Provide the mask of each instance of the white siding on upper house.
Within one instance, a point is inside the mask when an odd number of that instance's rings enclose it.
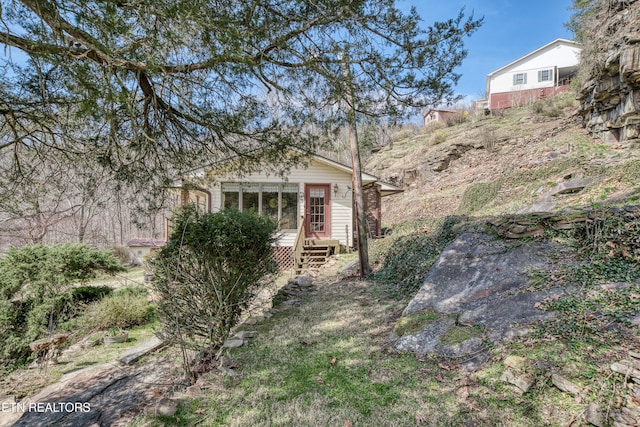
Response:
[[[298,195],[298,204],[299,222],[304,212],[304,184],[330,184],[331,210],[331,239],[339,240],[342,245],[352,245],[351,237],[352,233],[352,192],[349,188],[352,184],[350,173],[330,166],[314,159],[310,163],[308,167],[293,168],[287,176],[287,180],[283,181],[281,177],[257,172],[241,178],[235,178],[231,176],[216,176],[216,182],[210,188],[212,196],[212,212],[222,210],[222,198],[221,183],[226,182],[261,183],[281,183],[298,184],[299,188]],[[294,246],[296,232],[291,230],[284,230],[279,241],[279,246]],[[334,193],[335,184],[338,184],[338,192]]]
[[[579,61],[580,47],[575,43],[571,41],[559,39],[542,48],[511,63],[489,74],[487,81],[487,90],[488,94],[543,88],[546,87],[553,87],[556,79],[555,74],[558,68],[567,68],[577,66]],[[552,70],[553,74],[553,78],[549,81],[538,82],[538,72],[544,70]],[[520,84],[514,85],[514,74],[526,74],[526,84]]]

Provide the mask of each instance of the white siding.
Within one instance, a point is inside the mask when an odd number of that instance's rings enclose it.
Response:
[[[287,176],[287,180],[283,181],[281,177],[257,172],[241,178],[235,178],[231,176],[216,176],[216,183],[212,185],[210,189],[212,196],[212,211],[219,211],[222,207],[221,182],[273,183],[282,183],[299,184],[298,201],[298,210],[300,216],[304,214],[304,183],[325,184],[330,184],[331,210],[331,238],[339,240],[341,244],[352,245],[352,192],[347,187],[352,186],[350,173],[330,166],[318,161],[312,160],[307,168],[293,168]],[[293,246],[295,239],[295,232],[286,231],[282,233],[279,242],[279,246]],[[338,192],[334,193],[334,185],[338,184]],[[299,217],[298,221],[303,220]]]
[[[555,74],[557,68],[574,67],[578,65],[579,59],[580,48],[574,45],[558,44],[549,49],[540,51],[517,62],[506,68],[495,72],[495,74],[490,76],[490,81],[489,85],[490,93],[497,93],[552,87],[555,80],[538,82],[538,70],[553,69]],[[513,86],[513,75],[517,73],[527,73],[527,84]]]

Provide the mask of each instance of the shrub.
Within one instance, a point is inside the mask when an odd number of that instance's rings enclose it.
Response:
[[[87,304],[92,302],[97,301],[109,295],[113,292],[112,288],[108,286],[80,286],[72,289],[72,297],[74,302]]]
[[[91,329],[128,328],[149,323],[155,317],[155,308],[153,304],[148,301],[147,292],[144,288],[139,287],[133,288],[129,287],[118,290],[111,295],[95,303],[88,307],[85,313],[86,324]]]
[[[168,241],[151,263],[154,274],[153,287],[159,295],[159,318],[163,327],[160,335],[170,342],[198,350],[214,348],[222,344],[249,301],[252,291],[261,286],[267,275],[276,271],[277,267],[272,246],[276,225],[272,220],[249,212],[242,213],[235,210],[225,210],[217,213],[199,214],[193,207],[187,207],[177,214],[175,230]]]
[[[563,93],[547,98],[536,100],[531,107],[533,112],[539,115],[553,118],[558,117],[562,114],[563,109],[575,106],[575,98],[573,94],[569,92],[563,92]]]
[[[111,248],[111,251],[118,260],[124,265],[128,265],[130,264],[132,259],[131,255],[131,251],[126,247],[122,246],[115,246]]]
[[[436,129],[431,135],[431,137],[430,141],[432,145],[437,145],[442,143],[446,141],[447,137],[447,135],[445,131],[441,129]]]
[[[497,137],[494,129],[485,127],[482,131],[480,135],[480,139],[482,143],[484,148],[489,152],[494,152],[496,149],[496,141]]]
[[[446,125],[450,127],[466,123],[470,119],[470,115],[469,112],[465,111],[459,111],[449,115],[449,116],[446,121]]]
[[[440,121],[431,121],[425,125],[425,133],[427,134],[431,134],[440,129],[446,128],[447,126],[448,125]]]
[[[32,341],[52,332],[58,324],[78,314],[78,298],[88,297],[86,289],[74,292],[72,285],[95,278],[98,271],[113,273],[125,269],[111,253],[102,251],[80,244],[66,244],[52,246],[38,245],[19,248],[11,248],[5,258],[0,259],[0,343],[0,358],[23,360],[30,355],[28,344]]]
[[[408,125],[394,131],[391,135],[391,141],[395,143],[396,142],[398,142],[406,140],[410,138],[416,134],[416,129]]]

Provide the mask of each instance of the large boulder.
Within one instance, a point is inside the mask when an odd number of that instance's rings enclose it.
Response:
[[[530,289],[530,271],[535,270],[546,270],[556,263],[559,251],[570,257],[566,250],[552,242],[541,240],[525,242],[499,239],[485,232],[466,232],[460,236],[443,251],[426,277],[422,287],[403,312],[404,317],[416,317],[425,312],[436,313],[440,318],[425,323],[422,328],[394,338],[396,350],[414,352],[420,355],[432,352],[459,358],[479,353],[486,340],[495,342],[522,334],[532,322],[550,318],[554,314],[538,309],[540,301],[559,297],[566,289],[554,288],[538,290]]]

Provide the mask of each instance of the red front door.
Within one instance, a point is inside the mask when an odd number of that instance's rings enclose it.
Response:
[[[330,184],[305,184],[305,233],[307,237],[316,238],[329,238],[331,235],[330,194]]]

